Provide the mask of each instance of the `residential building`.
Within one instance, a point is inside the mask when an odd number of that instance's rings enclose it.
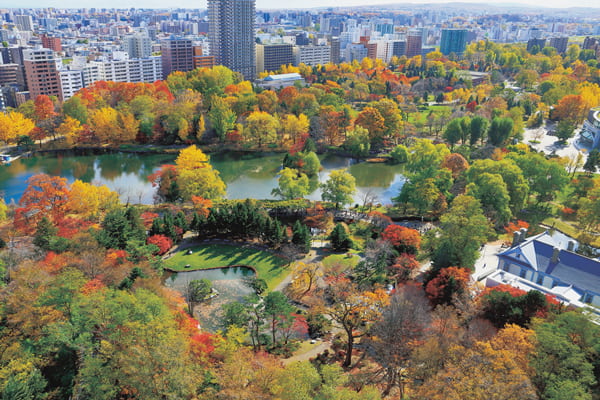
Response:
[[[62,61],[55,57],[53,50],[40,48],[38,49],[27,49],[23,50],[24,64],[27,81],[30,94],[30,97],[34,99],[39,95],[57,96],[62,101],[62,92],[60,84],[60,77],[58,71],[58,64]]]
[[[487,277],[486,285],[492,287],[501,284],[506,284],[526,290],[537,290],[554,296],[566,304],[581,307],[589,304],[600,308],[600,261],[582,256],[574,252],[574,242],[569,242],[566,249],[560,248],[555,240],[546,232],[529,238],[525,238],[527,230],[523,229],[519,232],[515,232],[512,246],[507,250],[498,254],[498,266],[496,271]]]
[[[546,45],[546,39],[538,38],[536,38],[528,40],[527,45],[527,51],[530,52],[535,49],[536,47],[538,51],[541,51]]]
[[[466,47],[467,39],[467,30],[463,29],[443,29],[441,35],[440,52],[445,55],[449,55],[451,53],[461,56],[464,52]]]
[[[84,87],[83,80],[83,75],[81,70],[70,70],[65,68],[65,69],[59,71],[60,80],[63,99],[66,100],[70,98],[79,90]]]
[[[282,65],[294,64],[293,47],[291,44],[265,44],[267,45],[256,44],[256,72],[259,73],[266,71],[278,71]]]
[[[340,61],[341,52],[340,49],[340,41],[339,37],[332,37],[330,41],[331,50],[331,54],[330,59],[332,64],[338,64]]]
[[[193,46],[193,65],[194,69],[199,68],[210,68],[216,65],[214,56],[208,56],[203,54],[202,46]]]
[[[556,49],[557,53],[562,54],[566,53],[568,42],[568,37],[551,37],[549,41],[549,47],[552,47]]]
[[[15,15],[14,18],[15,25],[16,25],[19,31],[33,31],[33,21],[31,16],[29,15]]]
[[[181,71],[186,72],[191,70],[194,68],[193,63],[193,48],[191,39],[171,38],[161,41],[161,49],[162,67],[163,79],[166,79],[169,74],[174,71]]]
[[[255,0],[208,0],[210,55],[215,56],[216,63],[226,66],[234,71],[239,72],[247,79],[254,79],[256,75],[255,30]]]
[[[313,46],[315,45],[308,45],[306,46],[298,46],[294,47],[294,65],[298,65],[301,63],[308,65],[324,65],[331,62],[331,46],[327,45]]]
[[[422,55],[422,41],[423,33],[419,31],[415,32],[409,32],[407,36],[406,43],[406,56],[409,58]]]
[[[136,34],[127,36],[123,40],[123,50],[127,52],[130,58],[145,58],[150,56],[152,52],[152,42],[149,36],[142,34]]]
[[[40,38],[42,43],[42,47],[53,50],[53,51],[58,52],[62,52],[62,46],[61,39],[57,37],[51,37],[45,34],[44,34],[40,36]]]

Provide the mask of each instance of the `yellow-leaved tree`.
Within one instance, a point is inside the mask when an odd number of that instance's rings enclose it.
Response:
[[[181,191],[181,195],[184,200],[191,200],[192,196],[201,196],[207,199],[217,199],[222,197],[226,194],[225,190],[226,186],[220,177],[218,171],[214,169],[210,163],[207,155],[194,145],[182,150],[176,160],[177,176],[177,181]]]
[[[85,218],[97,218],[102,216],[108,212],[114,210],[119,206],[120,202],[118,194],[104,185],[98,186],[78,180],[76,180],[71,185],[67,207],[70,212],[80,215]]]
[[[20,136],[29,134],[35,126],[35,124],[31,119],[27,118],[22,114],[18,112],[10,112],[6,113],[0,113],[0,141],[6,142],[10,142],[16,139]]]

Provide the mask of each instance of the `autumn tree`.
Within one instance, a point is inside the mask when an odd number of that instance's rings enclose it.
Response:
[[[46,216],[53,221],[57,222],[61,220],[66,213],[69,193],[66,178],[54,177],[44,174],[37,174],[27,180],[27,186],[19,202],[19,207],[15,212],[15,225],[27,230],[34,226],[42,217]]]
[[[255,111],[250,114],[246,120],[246,125],[243,133],[248,141],[257,143],[258,148],[262,148],[265,143],[269,144],[276,142],[277,136],[277,132],[279,128],[279,121],[277,117],[261,111]]]
[[[373,383],[380,383],[383,387],[382,396],[386,397],[390,394],[393,388],[398,387],[400,400],[404,398],[405,392],[404,387],[412,357],[413,350],[424,340],[429,320],[430,307],[422,289],[415,285],[403,285],[398,287],[389,300],[389,305],[383,308],[381,317],[370,329],[369,336],[364,342],[367,350],[379,366],[368,380]]]
[[[219,176],[219,172],[212,167],[209,162],[209,158],[198,148],[194,145],[182,150],[176,160],[177,182],[180,189],[182,198],[187,201],[194,195],[203,197],[209,199],[216,199],[225,196],[225,184]]]
[[[343,329],[346,339],[345,358],[342,365],[348,368],[351,364],[355,340],[367,334],[373,322],[380,318],[381,307],[387,304],[388,300],[387,296],[383,290],[377,290],[373,292],[361,292],[355,284],[345,277],[340,277],[336,279],[329,279],[328,286],[326,290],[327,300],[329,304],[324,311],[331,319]]]
[[[97,218],[101,217],[107,213],[114,210],[119,206],[120,202],[118,194],[104,185],[97,186],[77,180],[71,184],[67,206],[68,210],[73,213],[78,214],[85,218]]]
[[[381,235],[382,239],[390,242],[399,253],[416,254],[420,247],[421,239],[419,232],[417,230],[405,227],[401,225],[393,224],[389,224],[384,230]]]
[[[367,106],[359,113],[355,121],[355,124],[362,127],[368,131],[370,139],[372,143],[381,141],[386,130],[385,121],[383,117],[379,111],[375,108]]]
[[[208,118],[212,127],[220,140],[224,140],[226,133],[234,129],[237,117],[233,111],[228,106],[221,97],[215,96],[211,100],[211,107],[208,113]]]
[[[35,125],[31,119],[27,118],[21,113],[12,111],[7,113],[0,113],[0,140],[7,143],[14,141],[17,138],[23,135],[27,135],[34,129]]]

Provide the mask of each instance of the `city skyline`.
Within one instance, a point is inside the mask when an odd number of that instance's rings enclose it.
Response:
[[[316,9],[342,7],[375,7],[379,5],[394,5],[405,6],[414,5],[463,3],[487,5],[498,7],[553,8],[575,8],[580,7],[599,8],[596,0],[579,0],[575,2],[566,0],[547,0],[542,7],[536,0],[511,1],[493,0],[485,3],[480,0],[466,0],[462,1],[444,0],[413,0],[406,2],[401,2],[397,0],[378,0],[371,2],[364,0],[308,0],[302,3],[302,6],[282,7],[281,1],[273,0],[256,0],[256,9]],[[135,0],[108,0],[100,2],[93,0],[80,1],[76,0],[28,0],[24,1],[10,1],[3,5],[7,8],[46,8],[50,7],[59,8],[131,8],[154,8],[158,9],[173,8],[187,8],[192,9],[196,8],[207,9],[207,0],[196,3],[186,0],[173,0],[168,3],[169,7],[165,7],[165,2],[158,0],[146,0],[142,2]]]

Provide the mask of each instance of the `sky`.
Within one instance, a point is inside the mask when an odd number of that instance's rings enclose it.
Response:
[[[2,7],[41,7],[74,8],[90,7],[103,8],[127,8],[131,7],[144,8],[174,8],[178,7],[187,8],[206,8],[206,0],[89,0],[4,0]],[[257,9],[272,9],[285,7],[306,9],[320,7],[340,7],[364,5],[389,4],[400,4],[399,0],[303,0],[297,1],[265,0],[256,0]],[[543,0],[543,6],[556,8],[579,7],[600,7],[598,0]],[[473,3],[497,5],[508,4],[515,4],[535,6],[540,7],[540,0],[464,0],[463,3]],[[434,1],[428,0],[412,0],[406,3],[416,4],[445,3],[450,1],[438,0]]]

